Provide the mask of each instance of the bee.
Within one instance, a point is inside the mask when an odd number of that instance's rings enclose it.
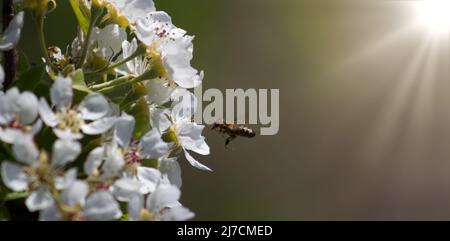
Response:
[[[232,141],[238,137],[253,138],[256,136],[256,132],[253,130],[243,125],[239,125],[235,123],[221,122],[217,122],[212,125],[212,129],[224,134],[227,134],[228,136],[225,143],[225,149],[229,145],[231,141]]]

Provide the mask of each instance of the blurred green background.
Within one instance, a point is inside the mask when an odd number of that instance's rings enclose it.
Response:
[[[183,170],[182,202],[196,213],[196,220],[300,220],[349,219],[450,219],[450,119],[448,38],[431,51],[425,51],[423,59],[416,56],[423,43],[425,33],[419,29],[405,34],[395,34],[414,19],[406,1],[360,0],[354,1],[334,0],[155,0],[157,8],[168,12],[176,25],[196,36],[193,65],[206,72],[203,88],[249,88],[280,89],[280,133],[275,136],[259,136],[253,140],[237,139],[228,150],[224,148],[224,138],[209,130],[205,134],[213,152],[210,156],[197,158],[213,169],[213,173],[201,172],[189,166],[185,160],[180,160]],[[46,25],[49,45],[56,45],[62,48],[73,39],[75,22],[66,1],[60,0],[56,11],[48,17]],[[37,52],[37,41],[32,28],[33,22],[28,19],[20,47],[29,53]],[[38,56],[30,56],[36,62]]]

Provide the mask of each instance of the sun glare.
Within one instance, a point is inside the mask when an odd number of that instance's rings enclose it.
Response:
[[[424,0],[417,3],[417,11],[420,23],[431,31],[435,33],[449,33],[450,27],[450,0]]]

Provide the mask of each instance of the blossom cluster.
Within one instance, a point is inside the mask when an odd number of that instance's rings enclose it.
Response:
[[[42,63],[34,66],[27,63],[16,66],[14,70],[0,68],[0,114],[0,149],[1,179],[4,185],[0,190],[0,197],[7,201],[21,196],[29,212],[39,212],[39,220],[189,220],[195,215],[179,202],[182,183],[179,159],[185,159],[195,168],[210,171],[208,167],[196,160],[191,154],[209,155],[210,150],[202,134],[204,126],[193,121],[197,101],[191,90],[202,83],[203,73],[190,66],[193,55],[193,38],[184,30],[175,26],[167,13],[156,10],[153,0],[69,0],[79,24],[76,38],[65,46],[47,46],[43,30],[45,17],[56,9],[56,0],[14,0],[11,10],[14,16],[0,37],[0,51],[14,51],[19,40],[24,21],[24,14],[30,14],[38,24],[38,38],[42,47]],[[12,82],[6,83],[6,73],[17,72]]]

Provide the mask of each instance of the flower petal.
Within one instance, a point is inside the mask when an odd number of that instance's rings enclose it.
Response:
[[[202,164],[196,160],[184,149],[183,148],[185,156],[187,160],[188,160],[191,165],[201,170],[208,171],[212,171],[211,169],[206,166]]]
[[[104,153],[104,147],[98,147],[96,148],[90,152],[84,164],[84,171],[88,176],[92,176],[93,175],[100,170],[98,170],[103,161]]]
[[[181,170],[179,163],[177,162],[177,158],[162,158],[159,163],[159,169],[163,174],[167,174],[168,178],[172,184],[176,185],[180,189],[182,185]]]
[[[81,126],[83,133],[90,135],[95,135],[102,134],[109,130],[115,124],[116,118],[114,117],[107,117],[92,122],[88,124],[85,124]]]
[[[191,219],[195,217],[195,214],[185,207],[181,205],[177,205],[179,206],[172,207],[167,209],[163,211],[161,217],[161,221],[185,221]]]
[[[10,161],[6,161],[1,164],[1,175],[3,182],[7,187],[16,192],[19,192],[27,190],[28,186],[28,178],[26,174],[22,169],[21,166],[8,162]]]
[[[0,128],[0,140],[6,143],[12,144],[13,143],[17,140],[22,138],[23,137],[23,133],[21,130],[13,128],[6,128],[4,129]]]
[[[69,129],[64,129],[54,128],[53,131],[55,134],[59,139],[70,140],[77,140],[82,139],[83,135],[81,133],[77,133],[73,132]]]
[[[22,11],[15,15],[11,22],[9,24],[7,28],[4,32],[0,39],[0,50],[3,51],[7,51],[12,49],[18,42],[20,38],[23,25],[24,21],[24,12]]]
[[[33,93],[25,91],[20,96],[14,103],[17,115],[19,119],[19,122],[24,125],[28,125],[35,121],[38,115],[38,99]]]
[[[130,22],[131,23],[133,23],[139,18],[145,17],[147,13],[152,12],[156,10],[155,7],[153,0],[109,0],[109,2],[115,5],[118,11],[126,17]]]
[[[155,190],[149,197],[147,200],[147,208],[148,208],[153,212],[158,212],[167,207],[178,204],[178,201],[181,195],[180,191],[176,186],[172,185],[159,185]]]
[[[135,118],[132,116],[125,113],[123,113],[121,117],[116,120],[114,128],[114,138],[118,143],[119,145],[123,147],[127,147],[132,137],[133,132],[135,127]]]
[[[0,64],[0,89],[3,89],[3,86],[2,85],[4,81],[5,75],[5,73],[3,68]]]
[[[153,168],[143,167],[138,167],[137,172],[137,179],[143,184],[141,188],[141,194],[146,194],[150,193],[154,191],[161,177],[161,174],[159,170]]]
[[[142,185],[139,181],[131,179],[132,178],[121,178],[114,183],[113,188],[113,193],[117,200],[122,202],[126,202],[130,201],[133,197],[133,196],[138,195]]]
[[[178,137],[182,145],[185,149],[190,150],[202,155],[208,155],[210,154],[210,150],[208,145],[206,144],[205,139],[202,135],[202,130],[203,132],[204,127],[203,125],[199,125],[195,123],[189,122],[191,123],[184,123],[180,125],[179,130]]]
[[[128,204],[128,208],[129,220],[133,221],[137,221],[140,220],[140,212],[144,206],[144,199],[142,195],[136,195],[132,197]]]
[[[57,167],[61,167],[75,160],[81,152],[81,145],[79,142],[68,140],[58,139],[60,140],[55,141],[54,146],[53,144],[52,161],[52,166]]]
[[[84,120],[97,120],[105,116],[110,111],[108,102],[104,96],[100,94],[96,93],[93,93],[84,98],[83,102],[82,102],[78,108]]]
[[[39,154],[39,152],[31,137],[28,137],[17,140],[13,145],[13,153],[17,160],[25,164],[31,164],[37,161]]]
[[[85,199],[89,192],[89,188],[87,184],[85,182],[81,181],[77,181],[73,182],[63,191],[61,195],[61,199],[64,203],[65,204],[70,207],[74,207],[79,204],[82,206],[84,205]]]
[[[73,95],[72,84],[72,80],[69,76],[65,78],[60,76],[58,77],[57,77],[52,86],[50,90],[50,95],[53,105],[57,106],[58,109],[66,109],[70,107],[72,103]]]
[[[48,191],[46,187],[42,186],[40,186],[40,187],[29,195],[25,202],[25,203],[27,207],[30,212],[34,212],[39,210],[43,210],[48,208],[52,206],[54,202],[54,200],[50,193]]]
[[[152,130],[145,135],[144,136],[141,141],[141,145],[142,149],[141,153],[145,158],[150,159],[156,159],[165,155],[170,152],[171,144],[164,142],[159,131],[155,128],[152,129]]]
[[[62,216],[57,207],[55,206],[57,205],[51,205],[51,206],[41,211],[39,216],[39,220],[42,221],[60,221],[62,220]]]
[[[39,102],[38,110],[41,118],[47,126],[54,127],[58,124],[56,116],[51,109],[46,101],[42,96]]]
[[[104,221],[115,220],[119,218],[122,214],[118,204],[110,193],[102,191],[98,191],[90,195],[86,201],[84,212],[86,219],[92,221]]]

